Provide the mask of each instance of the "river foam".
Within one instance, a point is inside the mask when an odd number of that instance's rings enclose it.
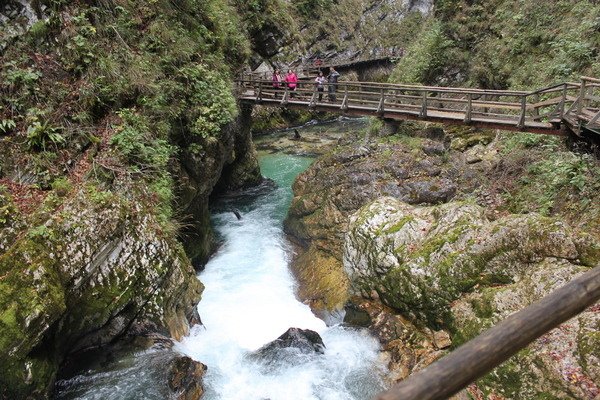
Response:
[[[207,399],[245,400],[249,399],[294,400],[326,399],[331,400],[366,399],[383,389],[382,379],[383,367],[378,360],[378,343],[365,331],[339,326],[327,327],[323,321],[314,316],[308,306],[298,301],[295,296],[295,282],[289,270],[290,245],[286,242],[281,226],[291,198],[291,183],[296,175],[307,166],[309,161],[303,158],[280,155],[268,155],[261,158],[262,173],[277,182],[279,188],[244,206],[233,204],[243,210],[243,218],[239,221],[232,212],[217,213],[214,217],[215,226],[225,243],[200,276],[206,288],[198,308],[204,325],[195,327],[190,335],[177,344],[176,349],[207,365],[208,371],[205,381]],[[326,346],[325,355],[307,355],[300,357],[284,351],[275,366],[249,356],[252,352],[281,335],[290,327],[314,330],[321,335]]]

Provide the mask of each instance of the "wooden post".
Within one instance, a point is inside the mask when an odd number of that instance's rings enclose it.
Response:
[[[517,127],[521,129],[524,128],[526,120],[526,95],[522,95],[521,98],[521,112],[519,121]]]
[[[340,109],[344,111],[347,111],[348,109],[349,94],[348,93],[348,85],[346,82],[345,87],[345,94]]]
[[[317,86],[315,83],[313,92],[312,97],[309,103],[309,108],[313,108],[316,106],[316,102],[318,91],[318,84]]]
[[[383,115],[385,111],[385,93],[383,88],[381,91],[381,97],[379,105],[377,111],[378,114]]]
[[[467,98],[467,107],[464,122],[468,124],[472,123],[471,122],[472,116],[472,93],[468,93]]]
[[[285,106],[288,102],[289,94],[289,89],[286,83],[285,86],[285,90],[284,95],[282,99],[281,104]]]
[[[567,85],[566,82],[563,86],[561,101],[559,105],[559,119],[562,121],[564,117],[565,113],[565,108],[567,92]]]
[[[419,116],[422,118],[426,118],[427,116],[427,100],[428,92],[425,90],[422,95],[422,102],[420,114]]]
[[[600,112],[598,112],[588,123],[587,125],[595,125],[600,119]]]
[[[586,81],[583,77],[581,83],[580,93],[578,106],[577,115],[578,119],[582,114],[582,112],[585,106],[586,88]]]
[[[256,100],[257,104],[258,103],[262,100],[262,89],[263,83],[261,82],[259,82],[259,89],[257,93]]]
[[[540,97],[539,93],[534,96],[533,103],[535,104],[539,103]],[[533,111],[534,117],[538,117],[539,115],[539,108],[535,107],[534,107]]]
[[[596,267],[549,294],[537,302],[514,314],[421,371],[417,372],[388,391],[379,395],[376,400],[439,400],[448,398],[498,365],[539,337],[586,309],[600,299],[600,267]]]

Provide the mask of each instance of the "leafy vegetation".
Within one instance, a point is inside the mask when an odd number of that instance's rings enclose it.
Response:
[[[570,79],[578,79],[581,74],[600,75],[600,36],[598,32],[600,22],[600,5],[592,2],[561,0],[541,3],[528,0],[511,1],[505,0],[435,0],[435,21],[424,24],[421,34],[416,37],[405,60],[399,64],[394,75],[395,80],[413,76],[411,70],[415,68],[421,72],[417,77],[421,83],[452,82],[486,88],[532,88]],[[423,62],[422,55],[429,47],[423,37],[428,35],[436,25],[440,28],[434,30],[448,41],[436,49],[435,58],[445,60],[446,69],[440,69],[436,61],[429,65]]]
[[[441,23],[434,20],[426,24],[418,38],[406,49],[406,56],[401,58],[390,79],[404,83],[434,83],[437,77],[443,73],[448,67],[447,50],[451,45],[451,41],[444,36]]]
[[[322,14],[328,12],[335,2],[332,0],[300,0],[293,3],[296,12],[304,18],[309,19],[319,19]]]
[[[578,224],[584,224],[592,231],[596,231],[600,228],[595,217],[600,211],[598,204],[598,195],[600,191],[600,166],[593,156],[586,154],[580,154],[565,150],[558,139],[532,134],[511,135],[500,143],[503,161],[498,170],[499,178],[504,186],[503,195],[506,207],[510,211],[516,213],[525,213],[533,211],[548,215],[561,214]]]
[[[16,211],[14,205],[11,200],[9,196],[5,187],[0,184],[0,227],[1,227],[9,222],[12,216]]]
[[[95,146],[94,154],[103,146],[102,133],[120,161],[93,162],[94,170],[88,179],[97,178],[106,191],[122,191],[127,198],[132,190],[118,182],[118,170],[144,178],[137,183],[137,190],[154,205],[148,209],[157,213],[164,222],[172,217],[174,163],[180,146],[192,143],[201,151],[206,142],[218,141],[223,128],[237,116],[237,106],[231,88],[231,78],[250,55],[251,46],[248,31],[271,25],[284,28],[286,3],[269,1],[233,2],[218,0],[186,0],[175,3],[165,0],[155,0],[142,4],[127,0],[116,2],[95,1],[84,3],[69,3],[62,1],[47,1],[49,19],[36,24],[29,32],[5,49],[0,76],[0,134],[15,134],[9,162],[19,165],[33,176],[41,187],[68,193],[66,185],[53,186],[69,180],[68,176],[84,148]]]

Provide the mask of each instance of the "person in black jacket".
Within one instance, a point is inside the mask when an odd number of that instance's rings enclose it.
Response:
[[[336,95],[337,85],[338,79],[340,75],[335,69],[334,67],[330,67],[330,71],[327,77],[328,85],[328,95],[329,101],[334,102],[336,101]]]

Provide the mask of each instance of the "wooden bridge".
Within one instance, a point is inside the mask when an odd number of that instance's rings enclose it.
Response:
[[[313,78],[309,77],[299,81],[296,90],[292,91],[284,84],[280,87],[275,87],[270,79],[247,76],[237,80],[238,97],[241,101],[283,107],[307,109],[359,116],[375,116],[392,120],[417,120],[450,124],[457,124],[496,129],[558,135],[565,135],[568,130],[579,136],[589,135],[598,138],[600,134],[600,79],[582,77],[580,82],[566,82],[530,92],[522,91],[423,86],[366,82],[341,82],[326,86],[321,99]],[[334,96],[327,94],[330,89],[335,91]],[[311,75],[309,70],[306,75]]]

